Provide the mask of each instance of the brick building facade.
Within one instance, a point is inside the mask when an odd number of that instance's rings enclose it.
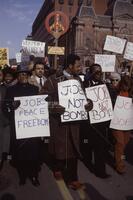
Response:
[[[70,21],[70,27],[67,33],[60,37],[59,42],[59,46],[65,46],[67,54],[73,52],[81,56],[84,65],[88,65],[94,61],[94,53],[107,53],[103,51],[103,45],[107,34],[112,35],[127,39],[129,41],[133,42],[133,1],[129,0],[69,0],[46,0],[42,7],[36,19],[33,24],[32,31],[32,36],[33,40],[45,41],[49,45],[54,45],[54,39],[46,30],[44,24],[45,19],[47,15],[51,12],[56,10],[63,11],[68,17]],[[118,65],[122,60],[122,56],[118,55],[117,57]]]

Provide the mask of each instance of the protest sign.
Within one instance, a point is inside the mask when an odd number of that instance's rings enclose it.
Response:
[[[122,54],[125,46],[126,40],[125,39],[121,39],[121,38],[109,35],[108,36],[107,34],[106,39],[104,46],[104,50],[114,52],[120,54]]]
[[[127,97],[118,96],[116,100],[116,102],[114,108],[113,117],[110,124],[110,128],[112,128],[118,130],[129,130],[133,129],[133,108],[132,99]]]
[[[17,54],[16,52],[16,61],[17,63],[21,63],[21,61],[22,53],[18,52]]]
[[[64,55],[65,49],[65,47],[52,46],[48,46],[48,54],[59,55]]]
[[[87,102],[84,92],[82,89],[79,81],[72,79],[74,80],[69,80],[58,83],[58,89],[59,103],[60,105],[65,107],[65,111],[63,115],[61,115],[61,121],[63,122],[74,121],[81,120],[85,120],[89,117],[87,117],[87,113],[85,110],[84,106]]]
[[[100,65],[101,65],[103,73],[104,72],[114,72],[115,68],[116,55],[109,55],[95,54],[95,63],[99,64]]]
[[[133,61],[133,43],[131,42],[127,42],[126,49],[125,48],[124,58],[129,60]]]
[[[28,64],[28,63],[30,60],[30,55],[28,55],[24,52],[22,52],[21,57],[21,62],[24,64]]]
[[[93,87],[86,88],[86,91],[87,97],[93,101],[93,108],[89,113],[90,121],[91,125],[93,123],[97,123],[107,121],[111,119],[112,117],[112,104],[110,96],[107,88],[106,85],[102,84],[104,85],[93,86]]]
[[[35,96],[16,97],[15,96],[14,100],[20,100],[21,103],[18,109],[15,110],[15,119],[16,137],[18,139],[35,137],[41,137],[50,136],[49,123],[48,104],[45,100],[45,97],[46,99],[47,95],[37,95]]]
[[[95,57],[95,63],[100,65],[102,68],[102,72],[114,72],[115,69],[116,55],[108,55],[96,54]]]
[[[36,57],[44,57],[45,51],[45,42],[34,41],[28,40],[23,40],[22,43],[22,48],[24,53],[28,55],[34,55]]]
[[[3,66],[7,64],[8,66],[9,64],[9,49],[7,48],[0,48],[0,66]]]

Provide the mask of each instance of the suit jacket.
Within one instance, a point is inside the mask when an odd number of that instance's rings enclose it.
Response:
[[[35,75],[32,75],[28,80],[29,83],[33,85],[38,87],[39,89],[40,92],[42,88],[41,87],[39,83],[37,82],[36,77]],[[42,78],[45,84],[46,80],[47,80],[45,76],[42,77]]]

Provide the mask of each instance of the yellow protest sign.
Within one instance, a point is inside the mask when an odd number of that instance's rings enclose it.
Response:
[[[0,48],[0,66],[4,66],[5,64],[9,65],[9,53],[8,48]]]
[[[48,46],[48,54],[60,55],[64,55],[65,48],[64,47],[52,46]]]

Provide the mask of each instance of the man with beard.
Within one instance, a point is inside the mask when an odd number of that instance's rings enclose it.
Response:
[[[51,135],[49,143],[49,152],[52,158],[53,163],[51,167],[55,178],[58,179],[64,179],[64,180],[68,186],[75,190],[81,187],[82,187],[82,185],[78,180],[77,170],[78,164],[78,158],[80,157],[79,144],[79,127],[80,123],[79,121],[73,122],[74,121],[62,123],[61,120],[61,116],[59,116],[65,112],[65,108],[59,105],[58,90],[58,83],[64,81],[73,79],[79,81],[82,88],[82,82],[78,75],[81,71],[80,57],[76,55],[72,54],[71,54],[69,55],[68,55],[65,63],[64,70],[58,71],[53,75],[48,78],[44,85],[44,86],[43,90],[44,94],[48,94],[49,107],[50,117],[50,131]],[[89,102],[86,107],[87,110],[91,109]]]

